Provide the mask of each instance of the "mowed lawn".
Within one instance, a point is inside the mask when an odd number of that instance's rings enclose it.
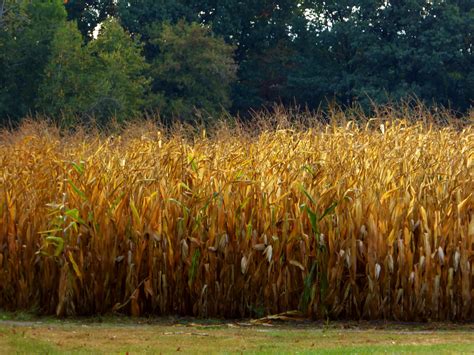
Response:
[[[401,353],[474,353],[474,324],[455,325],[451,324],[417,324],[349,322],[350,323],[279,322],[271,324],[254,324],[248,321],[201,321],[189,319],[151,319],[132,320],[125,318],[112,318],[62,321],[50,319],[19,320],[3,316],[0,322],[0,350],[1,354],[24,353],[56,354],[61,353],[161,353],[181,352],[190,353],[322,353],[334,354]]]

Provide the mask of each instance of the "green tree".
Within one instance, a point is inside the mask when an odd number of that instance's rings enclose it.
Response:
[[[247,0],[228,0],[224,1],[214,0],[194,1],[199,5],[199,17],[201,22],[210,25],[215,34],[224,38],[226,42],[236,46],[235,58],[239,66],[238,79],[233,88],[234,109],[245,112],[252,108],[258,108],[264,105],[271,105],[276,101],[285,101],[288,96],[288,75],[297,55],[293,41],[299,23],[304,16],[302,4],[303,1],[287,0],[263,0],[259,1]]]
[[[193,0],[117,0],[117,11],[123,25],[131,34],[138,34],[142,36],[146,36],[150,28],[159,23],[168,22],[174,24],[181,20],[185,20],[189,22],[198,20],[199,10],[199,6],[195,5]]]
[[[153,90],[155,94],[154,106],[167,116],[177,117],[183,120],[196,118],[195,113],[200,112],[212,116],[219,114],[223,109],[227,109],[231,106],[230,93],[230,87],[235,78],[236,66],[233,59],[233,47],[227,44],[221,39],[212,36],[211,32],[208,28],[196,23],[188,24],[180,20],[176,25],[166,24],[155,27],[155,32],[151,32],[151,42],[159,47],[161,53],[153,62],[151,72],[153,79]]]
[[[37,109],[54,117],[61,117],[64,124],[72,124],[76,117],[84,119],[91,117],[98,119],[101,123],[105,123],[113,117],[121,120],[139,115],[146,101],[145,97],[149,90],[149,81],[145,75],[148,67],[141,53],[142,47],[137,41],[132,40],[130,36],[120,25],[116,20],[111,19],[104,23],[98,37],[84,46],[81,35],[75,23],[69,22],[58,29],[52,43],[52,52],[44,74],[44,79],[39,91],[39,98],[37,102]]]
[[[11,93],[15,84],[14,76],[12,70],[17,49],[15,43],[15,33],[19,32],[18,28],[25,26],[27,20],[24,7],[17,2],[0,0],[0,28],[0,124],[10,116],[13,106],[11,102]]]
[[[117,13],[123,26],[133,35],[138,35],[145,44],[145,53],[148,60],[152,62],[159,54],[159,48],[150,41],[151,37],[156,37],[157,28],[160,24],[167,23],[176,24],[178,21],[183,20],[190,22],[198,21],[199,8],[193,5],[193,0],[117,0]]]
[[[68,20],[77,21],[79,29],[84,37],[90,41],[93,37],[94,31],[98,25],[110,16],[114,15],[116,7],[116,1],[112,0],[65,0],[65,5],[68,15]]]
[[[45,0],[29,1],[23,0],[17,1],[9,0],[4,3],[3,25],[0,31],[0,54],[1,72],[0,77],[2,81],[0,92],[0,118],[4,119],[8,118],[17,120],[33,110],[39,86],[42,80],[42,75],[49,56],[51,42],[58,27],[66,21],[66,13],[61,0]]]
[[[176,23],[181,19],[191,22],[197,22],[210,28],[215,35],[223,38],[225,42],[235,47],[234,58],[238,65],[238,78],[232,86],[232,98],[234,109],[244,111],[287,98],[287,79],[295,54],[292,40],[297,21],[304,17],[300,4],[303,0],[263,0],[259,1],[249,0],[162,0],[158,1],[150,0],[140,1],[118,0],[118,11],[121,21],[130,32],[141,34],[146,44],[147,59],[154,60],[160,55],[160,48],[149,40],[152,36],[151,31],[156,31],[156,27],[165,22]]]
[[[149,91],[150,81],[146,76],[148,66],[142,53],[142,44],[136,39],[132,39],[129,33],[125,31],[115,19],[110,19],[103,23],[98,38],[90,42],[88,46],[88,52],[95,62],[94,66],[99,68],[93,71],[96,82],[97,90],[91,106],[90,113],[101,119],[108,119],[113,116],[119,119],[130,118],[139,114],[145,107],[147,95]]]
[[[88,112],[98,93],[98,83],[96,78],[100,75],[99,67],[83,45],[83,39],[75,22],[66,22],[57,31],[53,39],[51,46],[51,54],[43,76],[43,81],[40,87],[36,106],[37,110],[52,117],[62,117],[67,120],[65,124],[71,124],[75,116],[83,115]]]
[[[389,1],[375,0],[337,0],[315,3],[311,9],[315,15],[310,25],[310,33],[304,41],[297,40],[300,56],[297,64],[289,76],[293,94],[299,99],[316,106],[325,98],[335,98],[341,103],[348,105],[358,101],[368,107],[371,99],[380,104],[398,100],[414,95],[429,104],[434,103],[448,105],[458,109],[467,109],[472,98],[472,85],[469,81],[474,66],[472,50],[474,3],[461,0],[393,0]]]

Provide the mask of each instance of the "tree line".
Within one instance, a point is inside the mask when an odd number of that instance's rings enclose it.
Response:
[[[106,122],[113,117],[119,120],[149,113],[158,113],[165,119],[195,120],[216,117],[223,111],[242,114],[274,104],[300,105],[313,109],[331,102],[349,106],[356,103],[368,108],[371,103],[384,104],[414,96],[428,104],[444,105],[464,112],[472,106],[474,95],[474,2],[470,0],[239,0],[0,0],[0,121],[17,121],[28,115],[41,114],[59,118],[69,124],[90,118]]]

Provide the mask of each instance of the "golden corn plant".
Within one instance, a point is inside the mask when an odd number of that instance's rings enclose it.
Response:
[[[136,315],[153,314],[173,314],[228,317],[251,317],[298,309],[313,317],[415,320],[474,320],[474,132],[471,126],[457,127],[415,122],[405,119],[372,119],[363,123],[340,117],[331,124],[301,128],[289,124],[260,126],[257,133],[241,127],[222,126],[210,136],[204,132],[190,137],[179,131],[168,134],[151,126],[140,133],[106,137],[92,134],[63,135],[49,127],[28,125],[15,132],[3,132],[0,145],[0,308],[11,310],[35,310],[43,314],[80,315],[114,312]]]

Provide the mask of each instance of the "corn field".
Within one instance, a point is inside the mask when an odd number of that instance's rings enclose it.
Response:
[[[27,125],[14,132],[3,131],[0,140],[0,309],[27,310],[60,316],[101,314],[112,312],[134,315],[189,315],[207,317],[258,317],[297,309],[315,319],[474,320],[474,131],[471,124],[460,128],[399,120],[358,122],[348,120],[306,128],[279,127],[252,132],[226,127],[210,135],[203,131],[190,136],[177,132],[171,134],[152,126],[134,135],[62,134],[49,126]]]

